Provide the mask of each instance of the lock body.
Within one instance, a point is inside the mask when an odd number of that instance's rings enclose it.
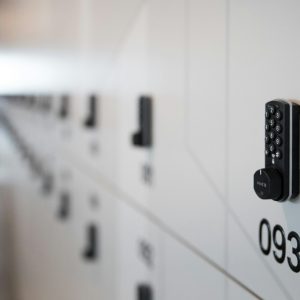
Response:
[[[291,101],[279,100],[274,100],[267,103],[265,107],[265,168],[257,171],[254,176],[254,189],[257,195],[263,199],[272,199],[276,201],[285,201],[296,197],[299,193],[299,106],[295,103]]]

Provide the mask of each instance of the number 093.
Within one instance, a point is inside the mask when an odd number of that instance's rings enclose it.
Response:
[[[278,263],[282,264],[287,257],[287,262],[291,270],[296,273],[300,272],[300,237],[296,232],[292,231],[288,233],[287,238],[282,226],[278,225],[278,224],[271,228],[269,221],[265,219],[262,219],[259,225],[259,242],[260,248],[262,252],[266,256],[270,254],[272,249],[274,249],[272,252],[274,258]],[[292,253],[286,257],[287,249],[287,243],[291,243]]]

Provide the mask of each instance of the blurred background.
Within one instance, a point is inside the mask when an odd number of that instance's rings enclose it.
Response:
[[[274,260],[273,253],[263,254],[258,240],[260,223],[265,217],[271,225],[280,224],[286,232],[300,230],[298,201],[281,203],[260,200],[253,191],[253,172],[264,165],[264,103],[275,98],[299,99],[300,2],[292,0],[5,0],[0,0],[0,300],[184,300],[299,299],[300,287],[298,274],[291,271],[286,258],[282,265]],[[272,243],[272,251],[282,251],[282,247]],[[287,257],[293,253],[292,243],[287,250]],[[268,244],[268,236],[264,234],[263,242]]]

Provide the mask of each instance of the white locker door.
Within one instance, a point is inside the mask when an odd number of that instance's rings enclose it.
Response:
[[[146,293],[151,293],[154,300],[164,299],[162,292],[163,260],[161,256],[161,241],[162,235],[155,225],[150,223],[142,213],[133,209],[121,200],[118,204],[117,208],[118,214],[118,231],[117,258],[116,262],[118,283],[117,288],[118,293],[116,300],[143,300],[139,296],[139,291],[147,289]]]
[[[151,191],[151,209],[154,215],[170,228],[194,246],[199,249],[221,266],[225,267],[225,214],[226,210],[224,182],[225,163],[224,156],[225,149],[223,124],[225,117],[224,91],[225,45],[224,21],[226,14],[225,6],[223,1],[211,1],[155,0],[150,2],[149,11],[149,80],[154,102],[154,142],[152,159],[153,163],[153,187]],[[203,64],[210,69],[210,74],[205,76]],[[214,160],[212,156],[217,150],[221,154]],[[211,94],[209,87],[215,85],[215,89]],[[214,133],[219,132],[218,137],[214,138]],[[212,19],[208,18],[205,14],[212,15]],[[212,134],[211,140],[206,136]],[[214,61],[216,55],[218,61]]]
[[[165,235],[164,238],[164,294],[162,299],[167,300],[182,300],[180,299],[192,300],[209,299],[218,300],[225,299],[225,289],[226,277],[224,277],[222,273],[212,267],[204,260],[179,243],[171,237]]]
[[[149,195],[149,189],[151,178],[147,177],[147,172],[151,166],[151,148],[147,147],[141,147],[133,145],[133,135],[140,130],[139,117],[139,99],[143,96],[150,96],[148,84],[148,20],[149,16],[148,9],[148,3],[144,2],[135,10],[135,14],[132,19],[125,32],[115,57],[114,74],[112,84],[112,96],[117,104],[118,120],[118,131],[114,134],[118,134],[117,153],[118,162],[117,167],[117,178],[116,183],[119,189],[137,203],[145,207],[148,205]]]
[[[289,231],[300,232],[300,224],[298,216],[300,212],[299,199],[280,203],[270,200],[264,201],[258,198],[253,189],[253,175],[256,170],[264,167],[264,106],[266,102],[276,98],[282,98],[287,99],[300,97],[299,74],[299,62],[300,40],[299,36],[300,14],[300,3],[294,0],[284,1],[279,0],[271,1],[242,1],[230,0],[229,5],[229,47],[229,100],[228,104],[229,140],[229,199],[230,205],[229,250],[229,271],[265,299],[298,299],[300,291],[299,274],[293,272],[288,265],[288,256],[293,260],[293,264],[297,264],[297,257],[292,252],[292,247],[296,247],[295,242],[286,240],[286,255],[282,264],[276,262],[273,251],[279,255],[283,253],[276,248],[272,238],[272,247],[269,255],[265,256],[260,249],[258,240],[259,232],[259,225],[262,219],[267,219],[270,224],[272,233],[275,224],[281,225],[287,238]],[[281,243],[279,235],[277,243]]]

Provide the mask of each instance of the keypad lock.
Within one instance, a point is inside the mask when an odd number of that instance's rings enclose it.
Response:
[[[132,138],[132,142],[134,146],[141,147],[151,147],[152,143],[152,100],[150,97],[146,96],[142,96],[139,100],[139,105],[138,109],[139,111],[139,124],[140,128],[137,132],[133,134]]]
[[[291,101],[279,100],[274,100],[267,103],[265,107],[265,168],[256,171],[254,175],[254,189],[257,195],[262,199],[272,199],[276,201],[285,201],[296,197],[299,193],[299,106],[295,103]]]

